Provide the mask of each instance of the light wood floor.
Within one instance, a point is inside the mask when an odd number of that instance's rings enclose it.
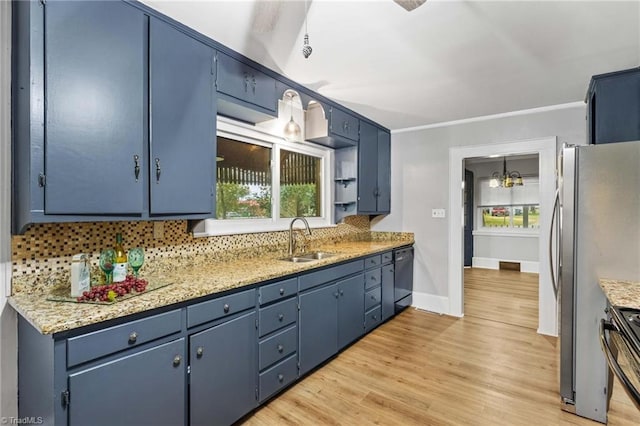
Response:
[[[478,285],[468,285],[465,294],[467,301],[465,307],[470,313],[461,319],[408,309],[343,352],[330,362],[282,394],[244,421],[249,425],[309,424],[362,425],[370,424],[401,425],[593,425],[598,424],[560,410],[558,390],[558,339],[539,335],[528,325],[532,320],[521,319],[523,326],[504,323],[504,317],[491,317],[494,307]],[[614,389],[609,425],[640,425],[640,414],[619,387]],[[524,315],[531,315],[531,309],[521,309]],[[489,311],[482,314],[482,305]]]

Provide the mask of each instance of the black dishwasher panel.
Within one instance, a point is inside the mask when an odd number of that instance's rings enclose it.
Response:
[[[412,304],[413,276],[413,264],[414,250],[411,246],[410,248],[399,249],[394,251],[394,270],[395,268],[394,284],[395,312],[397,313],[401,311]]]

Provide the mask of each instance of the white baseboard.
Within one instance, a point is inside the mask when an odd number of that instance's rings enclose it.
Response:
[[[499,269],[499,261],[507,262],[511,262],[520,263],[521,272],[535,273],[539,273],[539,262],[515,260],[501,259],[478,257],[472,257],[472,267],[476,268],[493,269]]]
[[[448,315],[450,310],[449,307],[449,301],[448,297],[434,295],[432,294],[417,292],[413,291],[413,299],[412,306],[419,309]]]

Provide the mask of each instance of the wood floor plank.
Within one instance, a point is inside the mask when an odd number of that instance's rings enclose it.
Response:
[[[558,339],[536,333],[537,313],[537,275],[506,271],[472,271],[473,276],[465,272],[465,317],[457,318],[408,309],[372,332],[244,420],[246,425],[545,425],[597,425],[599,424],[560,410],[558,361],[559,357]],[[609,414],[609,426],[640,425],[640,413],[616,382]]]

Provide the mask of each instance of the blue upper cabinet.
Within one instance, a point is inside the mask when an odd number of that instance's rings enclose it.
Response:
[[[335,106],[330,109],[330,132],[338,136],[345,138],[354,142],[357,142],[359,138],[359,120],[354,116]]]
[[[215,132],[216,112],[214,93],[214,52],[212,48],[188,36],[162,21],[150,19],[150,121],[151,131],[149,180],[150,184],[150,213],[154,215],[161,214],[172,214],[211,213],[215,211],[214,202],[216,136]]]
[[[367,122],[361,120],[360,127],[360,139],[358,149],[358,196],[357,209],[359,214],[385,214],[390,212],[390,133]]]
[[[593,76],[589,88],[586,99],[588,106],[588,127],[587,131],[589,143],[596,144],[640,140],[640,68],[639,68]]]
[[[135,163],[143,161],[146,133],[144,128],[145,30],[145,18],[142,12],[120,2],[95,2],[51,1],[46,3],[44,51],[45,55],[45,167],[41,184],[46,185],[44,210],[46,214],[140,214],[143,209],[143,180],[136,175]]]
[[[216,60],[217,64],[216,87],[219,94],[218,99],[218,112],[222,115],[243,121],[254,123],[277,117],[276,80],[259,70],[219,51]]]
[[[334,148],[341,148],[357,146],[359,138],[359,121],[357,117],[338,107],[325,105],[319,102],[311,102],[307,108],[305,122],[305,139],[318,144]]]

